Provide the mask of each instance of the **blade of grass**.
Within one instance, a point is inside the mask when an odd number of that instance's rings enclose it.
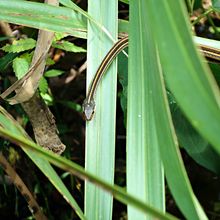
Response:
[[[154,107],[158,138],[160,145],[161,156],[163,160],[164,167],[168,184],[177,204],[187,219],[207,219],[207,218],[203,210],[195,196],[190,185],[179,150],[177,141],[172,123],[165,90],[162,74],[159,71],[158,74],[152,75],[151,82],[152,89],[154,96]],[[184,36],[187,31],[186,29],[185,20],[183,17],[183,12],[179,6],[178,8],[179,1],[174,1],[172,7],[168,7],[168,3],[160,0],[160,7],[156,7],[155,1],[149,0],[147,7],[148,15],[152,17],[156,10],[159,13],[164,16],[163,25],[159,24],[157,19],[151,21],[150,26],[154,34],[154,38],[158,46],[162,67],[165,72],[165,79],[168,80],[167,75],[172,73],[172,77],[179,77],[178,81],[174,82],[180,87],[188,86],[187,84],[191,84],[188,77],[184,77],[190,72],[185,72],[185,70],[193,66],[196,60],[190,61],[195,58],[191,55],[187,57],[188,61],[182,65],[183,60],[180,58],[186,54],[181,50],[181,49],[185,50],[188,46],[188,41],[184,42],[180,41],[182,35]],[[182,97],[178,100],[191,99],[194,94],[182,93]],[[177,20],[182,24],[178,26],[181,27],[181,31],[174,25]],[[171,16],[173,11],[177,12],[178,16]],[[159,36],[159,35],[163,29],[163,36],[166,40]],[[172,40],[166,38],[172,36]],[[165,55],[164,46],[167,50]],[[190,38],[189,31],[188,33],[188,38]],[[184,57],[184,61],[186,61],[186,57]],[[185,54],[179,55],[182,52]],[[178,63],[176,57],[178,57]],[[191,90],[192,93],[193,86]]]
[[[75,10],[85,17],[86,18],[91,22],[94,24],[104,32],[109,38],[110,39],[114,42],[115,42],[115,40],[110,33],[107,28],[95,20],[92,16],[85,11],[83,10],[75,4],[70,0],[60,0],[60,3],[67,7],[71,8]]]
[[[1,0],[0,3],[1,12],[0,15],[0,19],[10,23],[20,24],[36,28],[48,30],[56,32],[62,32],[71,34],[79,37],[86,38],[86,29],[87,25],[85,17],[81,14],[76,11],[66,7],[57,7],[34,2],[13,0],[9,1],[5,0]]]
[[[127,128],[127,191],[132,194],[151,205],[165,212],[164,183],[164,178],[156,131],[154,114],[153,110],[152,89],[150,85],[151,83],[149,79],[150,74],[156,74],[159,70],[154,42],[153,44],[148,42],[152,42],[152,37],[149,29],[148,28],[149,18],[146,13],[146,3],[142,1],[135,2],[131,0],[130,5],[130,11],[129,62],[128,89],[128,105]],[[149,216],[145,215],[129,205],[128,210],[128,219],[149,219]]]
[[[125,192],[125,190],[120,187],[110,184],[90,173],[85,171],[82,167],[63,157],[55,154],[49,151],[44,149],[33,142],[27,139],[26,137],[15,134],[1,127],[0,128],[0,136],[9,140],[16,144],[21,146],[34,153],[38,155],[38,157],[46,160],[58,167],[67,171],[83,180],[88,180],[92,182],[112,194],[117,200],[123,202],[121,203],[133,205],[137,208],[157,219],[172,220],[178,220],[173,215],[167,214],[162,213],[156,209],[151,207],[145,203],[131,195]]]
[[[220,41],[211,39],[204,38],[196,36],[193,36],[193,40],[197,45],[201,44],[205,46],[209,46],[217,49],[220,49]],[[119,19],[118,22],[118,27],[119,35],[121,34],[123,37],[124,35],[129,33],[129,22],[127,20],[123,20]]]
[[[163,162],[164,167],[167,181],[170,189],[178,206],[183,213],[187,219],[202,219],[206,220],[207,218],[203,210],[194,194],[185,170],[184,166],[179,149],[174,129],[172,122],[167,99],[166,98],[166,92],[163,80],[162,73],[158,72],[159,73],[151,76],[151,82],[152,92],[154,96],[154,109],[156,122],[157,132],[161,155]]]
[[[60,7],[48,6],[47,5],[45,9],[45,4],[41,3],[25,1],[17,0],[11,0],[10,2],[7,0],[0,0],[0,8],[2,9],[0,15],[0,20],[8,22],[27,26],[39,29],[57,32],[61,32],[68,33],[74,36],[82,38],[87,38],[87,23],[86,19],[90,21],[95,24],[101,30],[111,39],[115,41],[111,36],[107,29],[97,21],[92,18],[88,13],[80,8],[72,2],[68,0],[62,0],[59,2],[67,7]],[[129,24],[128,21],[119,19],[118,21],[119,33],[128,33],[128,28]],[[219,41],[212,40],[211,45],[207,43],[208,39],[199,39],[198,37],[194,37],[195,41],[196,42],[211,46],[217,48],[220,48]],[[31,10],[32,16],[29,16]],[[50,17],[49,18],[47,12],[49,12]],[[32,15],[35,13],[35,16]]]
[[[95,100],[97,105],[94,119],[86,124],[86,169],[94,174],[101,177],[106,181],[110,183],[114,182],[115,133],[115,123],[116,101],[116,84],[117,80],[116,67],[116,62],[109,68],[108,72],[102,81],[97,91]],[[92,23],[88,23],[88,31],[87,76],[87,85],[89,85],[94,75],[104,56],[112,46],[112,42],[106,37],[104,33],[97,29],[97,26]],[[85,214],[88,219],[112,219],[112,196],[86,181],[85,188]],[[114,39],[117,39],[117,1],[111,1],[110,5],[108,0],[90,0],[88,3],[88,10],[93,19],[99,21],[101,25],[106,27],[114,37]]]
[[[26,148],[22,148],[24,151],[36,165],[44,174],[61,194],[64,198],[71,206],[76,212],[80,219],[85,219],[85,217],[82,211],[68,190],[65,186],[60,178],[50,164],[44,159],[39,157],[36,153],[31,150]],[[21,136],[25,137],[26,139],[30,139],[29,138],[26,133],[14,119],[1,107],[0,108],[0,126],[1,126],[8,130],[8,132]]]
[[[209,39],[195,36],[193,37],[194,43],[198,44],[212,47],[218,49],[220,49],[220,41]]]
[[[67,7],[51,7],[47,5],[46,6],[41,3],[37,3],[33,2],[13,0],[8,4],[7,0],[3,0],[0,2],[0,6],[2,10],[0,15],[0,19],[8,22],[13,23],[22,24],[27,26],[59,32],[65,32],[81,38],[86,38],[86,29],[87,25],[85,20],[88,19],[107,35],[114,43],[115,40],[107,29],[90,16],[87,12],[83,10],[70,0],[60,0],[60,3]]]
[[[188,24],[186,20],[187,15],[184,7],[183,2],[174,0],[168,1],[159,1],[158,4],[151,0],[148,9],[153,17],[152,27],[158,45],[161,61],[165,72],[166,80],[179,105],[191,123],[200,134],[211,143],[217,152],[220,153],[220,140],[218,132],[220,129],[220,119],[219,108],[220,98],[219,91],[211,73],[205,63],[201,61],[193,43]],[[163,18],[163,25],[161,25],[161,21],[157,16],[153,16],[154,12],[160,14]],[[157,7],[159,3],[161,7]]]

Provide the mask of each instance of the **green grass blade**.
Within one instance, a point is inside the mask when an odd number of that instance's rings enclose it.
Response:
[[[171,117],[168,108],[168,104],[166,98],[166,92],[163,83],[162,73],[159,73],[152,76],[151,83],[154,95],[154,101],[156,124],[158,131],[158,137],[160,145],[161,154],[168,184],[177,204],[187,219],[207,219],[205,214],[194,194],[190,185],[179,150],[173,126],[171,121]],[[191,84],[186,76],[188,72],[184,71],[191,66],[195,63],[185,63],[185,66],[179,65],[182,61],[179,56],[180,48],[185,49],[188,45],[180,41],[181,36],[174,36],[178,33],[183,36],[187,31],[183,30],[185,20],[182,17],[182,13],[181,9],[177,7],[175,9],[176,4],[173,4],[168,11],[167,2],[161,1],[160,8],[156,7],[155,1],[148,1],[148,5],[147,9],[150,16],[152,17],[156,9],[157,8],[164,17],[162,27],[155,18],[150,25],[154,34],[154,38],[158,45],[162,67],[165,71],[165,78],[168,82],[167,71],[172,71],[172,77],[179,76],[178,86],[181,87],[188,86],[183,83]],[[181,21],[182,18],[181,30],[177,31],[177,27],[169,28],[174,25],[176,20]],[[164,28],[163,37],[164,38],[173,36],[172,43],[167,39],[162,41],[161,32],[158,31]],[[188,99],[195,95],[182,93],[181,100]],[[172,11],[176,11],[178,14],[178,20],[176,16],[171,18]],[[164,45],[169,45],[169,51],[167,47],[167,52],[165,57]],[[187,59],[195,61],[191,54]],[[180,59],[177,63],[176,56]],[[173,45],[174,42],[178,42],[178,44]]]
[[[40,157],[34,152],[31,150],[26,148],[22,148],[24,151],[48,179],[49,179],[56,189],[62,194],[64,198],[71,206],[76,212],[80,219],[85,219],[85,217],[82,211],[68,190],[65,186],[60,178],[52,167],[47,160],[44,159]],[[8,130],[8,132],[15,134],[27,139],[27,135],[25,132],[15,120],[1,107],[0,108],[0,123],[1,127],[3,127]]]
[[[220,153],[220,140],[218,132],[220,130],[219,91],[211,73],[205,63],[201,61],[193,43],[192,39],[186,18],[187,17],[183,2],[174,0],[168,1],[159,1],[160,7],[152,0],[149,4],[149,12],[153,17],[152,28],[154,31],[159,50],[162,65],[163,65],[168,85],[175,97],[179,105],[191,123],[200,134],[212,144],[216,151]],[[163,16],[163,25],[161,25],[161,21],[157,16],[153,16],[155,12],[159,13],[162,18]]]
[[[214,47],[212,48],[220,49],[220,41],[211,39],[204,38],[196,36],[193,36],[193,41],[197,44],[201,44],[207,46]],[[129,31],[129,22],[127,20],[123,20],[119,19],[118,22],[118,28],[119,34],[125,35],[123,34],[127,33],[128,35]]]
[[[214,47],[212,48],[220,49],[220,41],[209,39],[200,37],[194,36],[193,39],[196,44],[201,44],[207,46]]]
[[[17,0],[1,0],[0,3],[0,8],[2,9],[0,15],[0,20],[6,21],[6,22],[18,24],[35,28],[45,30],[57,32],[63,32],[68,33],[74,36],[82,38],[86,38],[87,34],[87,19],[93,23],[105,33],[110,39],[114,40],[108,30],[96,20],[95,20],[86,12],[80,8],[70,0],[60,0],[60,3],[67,7],[57,7],[41,3],[25,1]],[[194,37],[196,42],[212,46],[216,48],[220,48],[218,41],[209,40],[196,37]],[[119,19],[118,22],[119,32],[123,32],[128,33],[128,21]],[[208,41],[212,41],[211,45],[206,43]],[[31,11],[31,16],[29,16]],[[212,45],[214,41],[214,46]]]
[[[0,20],[6,21],[6,22],[19,24],[40,29],[48,30],[56,32],[64,32],[72,35],[77,37],[86,38],[87,29],[87,25],[86,20],[87,19],[97,26],[101,30],[115,43],[115,40],[107,29],[102,25],[90,16],[87,12],[83,10],[70,0],[60,0],[60,3],[67,7],[59,7],[51,6],[46,4],[26,1],[14,0],[10,1],[2,0],[0,3],[0,7],[2,10],[0,16]]]
[[[182,112],[174,102],[170,107],[173,121],[175,127],[175,131],[178,139],[179,145],[184,148],[189,155],[194,160],[199,164],[212,171],[217,174],[220,174],[220,163],[219,156],[210,144],[202,137],[198,134],[198,133],[192,126],[185,117]]]
[[[130,20],[129,53],[129,64],[128,87],[128,105],[127,128],[127,191],[132,194],[151,205],[165,211],[164,184],[164,178],[157,137],[154,117],[151,82],[149,78],[151,74],[156,74],[159,70],[155,48],[150,31],[148,28],[149,18],[146,13],[146,3],[143,1],[138,1],[136,2],[130,1]],[[128,219],[149,219],[149,216],[145,215],[132,207],[128,206]]]
[[[70,34],[79,37],[86,38],[86,28],[87,26],[85,17],[81,14],[69,8],[63,7],[58,7],[40,3],[25,1],[11,0],[9,1],[5,0],[1,0],[0,3],[1,12],[0,15],[0,20],[2,20],[11,23],[19,24],[40,29],[48,30],[56,32],[62,32]]]
[[[190,183],[187,176],[181,156],[175,134],[170,115],[168,103],[166,99],[166,91],[163,85],[162,73],[158,74],[153,75],[151,80],[152,92],[154,95],[154,109],[156,121],[157,133],[160,146],[160,150],[166,175],[166,178],[170,189],[178,206],[188,220],[189,219],[198,220],[207,218],[198,201],[193,193]]]
[[[49,151],[44,149],[33,142],[24,137],[13,133],[1,127],[0,128],[0,137],[6,138],[14,143],[34,152],[40,157],[60,168],[69,172],[84,180],[88,180],[92,182],[113,195],[117,200],[123,202],[121,203],[132,205],[137,208],[141,210],[145,213],[151,215],[156,219],[172,220],[176,220],[178,219],[169,214],[165,214],[161,212],[156,209],[151,207],[145,203],[131,195],[126,193],[126,191],[120,187],[110,184],[97,177],[90,173],[85,171],[82,167],[63,157],[55,154]]]
[[[101,177],[106,181],[110,183],[114,183],[114,172],[115,140],[115,123],[116,101],[116,85],[117,81],[116,62],[114,62],[109,69],[97,90],[95,101],[96,101],[96,111],[93,120],[87,123],[86,130],[86,169],[94,174]],[[87,73],[87,85],[90,85],[91,80],[93,77],[104,56],[112,46],[112,42],[100,30],[97,26],[92,23],[88,23],[88,41],[87,66],[88,64]],[[85,190],[85,211],[87,219],[111,219],[112,213],[112,196],[102,190],[91,184],[86,181]],[[117,1],[111,1],[110,5],[108,0],[98,0],[94,1],[90,0],[88,3],[88,10],[90,15],[96,20],[102,22],[101,25],[106,27],[110,31],[116,40],[117,38]]]
[[[106,27],[101,24],[98,21],[97,23],[98,19],[96,20],[85,11],[83,10],[70,0],[60,0],[60,3],[67,7],[71,8],[75,10],[85,17],[86,18],[91,22],[94,24],[104,32],[109,38],[110,39],[114,42],[115,42],[115,40],[110,33],[106,28]]]

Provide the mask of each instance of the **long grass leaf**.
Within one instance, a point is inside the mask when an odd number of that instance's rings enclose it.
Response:
[[[165,171],[167,182],[177,204],[187,219],[203,219],[207,219],[207,218],[197,199],[194,194],[185,170],[184,166],[179,149],[174,130],[171,120],[171,116],[169,110],[168,103],[166,99],[166,91],[164,85],[162,74],[158,73],[153,76],[151,80],[152,91],[154,95],[154,109],[156,122],[157,132],[160,148],[161,155]]]
[[[9,140],[16,144],[21,146],[37,154],[39,157],[48,161],[56,166],[69,172],[84,180],[88,180],[92,182],[112,194],[117,200],[123,202],[121,203],[132,205],[141,210],[145,213],[152,215],[155,219],[174,220],[178,220],[173,215],[167,214],[162,213],[156,209],[151,207],[145,203],[131,195],[126,193],[126,191],[120,187],[110,184],[97,177],[90,173],[85,171],[82,167],[63,157],[55,154],[49,151],[44,149],[33,142],[29,140],[22,136],[13,133],[1,127],[0,128],[0,136]]]
[[[87,123],[86,130],[86,170],[87,170],[101,177],[106,181],[110,183],[114,183],[114,168],[115,146],[115,123],[116,101],[116,84],[117,80],[116,67],[117,63],[115,62],[109,69],[106,75],[98,88],[95,100],[97,105],[93,121]],[[112,42],[100,30],[97,26],[89,22],[88,27],[88,49],[87,58],[88,62],[87,75],[87,85],[89,86],[94,75],[104,56],[112,46]],[[85,190],[86,195],[85,200],[85,211],[87,219],[111,219],[112,213],[112,196],[106,193],[102,190],[91,184],[86,181]],[[94,19],[101,23],[101,26],[105,26],[114,37],[114,39],[117,39],[117,1],[111,1],[110,5],[108,0],[90,0],[88,3],[88,12]]]
[[[171,120],[171,116],[168,107],[168,103],[166,99],[166,93],[163,78],[161,72],[158,72],[158,74],[152,75],[151,83],[154,96],[154,106],[158,138],[160,145],[161,156],[163,160],[164,167],[168,184],[177,204],[187,219],[207,219],[205,214],[194,194],[187,176],[179,150],[173,126]],[[158,46],[159,53],[161,60],[162,68],[165,72],[166,81],[167,79],[167,72],[172,70],[173,76],[178,72],[179,80],[179,87],[185,87],[184,83],[181,81],[187,73],[183,70],[178,68],[188,68],[186,62],[184,67],[178,64],[183,61],[176,62],[180,48],[185,48],[186,44],[181,44],[181,41],[176,40],[179,43],[173,46],[173,41],[168,40],[161,42],[161,37],[159,37],[159,23],[153,20],[150,24],[154,34],[154,38]],[[176,28],[170,29],[174,24],[176,20],[181,20],[182,12],[179,7],[173,7],[168,9],[167,5],[164,1],[160,1],[163,7],[160,7],[161,12],[166,18],[162,29],[166,30],[164,36],[174,36],[177,32]],[[154,1],[148,1],[148,12],[151,17],[155,11],[156,6]],[[169,44],[169,56],[165,55],[163,49],[164,44]],[[171,20],[171,15],[173,10],[178,11],[178,19],[174,16]],[[191,95],[187,97],[186,94],[182,93],[182,99],[190,99]],[[181,31],[184,24],[184,19],[181,27]],[[191,55],[187,59],[192,60]],[[183,75],[180,75],[181,71],[183,71]],[[189,84],[188,80],[184,82]],[[154,31],[157,27],[157,32]],[[172,60],[172,67],[171,64],[171,58]],[[167,67],[169,64],[169,70]],[[189,80],[187,77],[185,79]]]
[[[0,15],[0,20],[2,20],[11,23],[19,24],[32,27],[51,31],[68,33],[75,36],[86,38],[86,30],[87,26],[86,19],[83,15],[69,8],[65,7],[58,7],[34,2],[13,0],[9,1],[5,0],[1,0],[0,3],[1,12]]]
[[[149,204],[162,210],[165,211],[164,184],[164,178],[157,137],[154,116],[150,74],[156,74],[159,70],[157,57],[155,48],[150,31],[148,28],[149,18],[146,13],[146,3],[143,1],[134,2],[130,1],[130,20],[129,53],[129,64],[128,87],[128,105],[127,128],[127,191]],[[149,219],[149,216],[145,215],[132,207],[128,206],[128,219]]]
[[[48,161],[40,157],[34,152],[31,150],[26,148],[22,148],[24,151],[36,165],[42,172],[48,178],[58,191],[62,194],[65,199],[71,206],[76,212],[80,218],[81,219],[85,219],[85,217],[82,211],[68,190],[65,186],[60,178],[57,174],[56,172],[49,163]],[[18,135],[21,137],[27,138],[27,134],[26,133],[14,119],[1,107],[0,108],[0,123],[1,127],[3,127],[8,130],[8,132]]]
[[[210,142],[218,153],[220,153],[220,140],[218,132],[220,129],[220,113],[219,109],[220,97],[218,88],[214,79],[207,66],[202,62],[198,53],[195,49],[189,29],[188,23],[186,21],[186,14],[183,2],[174,0],[168,1],[164,1],[160,0],[160,7],[157,7],[154,1],[150,1],[149,12],[153,17],[153,23],[152,30],[153,28],[157,40],[161,61],[164,68],[167,83],[178,103],[178,104],[182,109],[191,123],[200,134]],[[161,21],[157,16],[153,16],[155,12],[160,14],[163,18],[163,25],[161,25]]]

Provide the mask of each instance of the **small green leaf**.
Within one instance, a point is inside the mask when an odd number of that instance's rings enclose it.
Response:
[[[41,93],[46,94],[48,90],[48,84],[46,79],[44,78],[46,77],[41,77],[40,81],[39,82],[39,89]]]
[[[76,45],[67,41],[63,40],[64,41],[54,42],[53,41],[52,46],[55,48],[61,49],[69,52],[86,52],[86,50],[84,48],[76,46]]]
[[[26,73],[27,73],[29,67],[29,63],[26,58],[25,58],[18,57],[14,59],[13,62],[13,69],[17,78],[19,79],[23,77],[25,74]]]
[[[55,63],[55,61],[49,57],[46,59],[46,65],[49,66],[56,64]]]
[[[32,53],[24,53],[19,57],[22,58],[26,59],[29,64],[31,63],[33,57],[34,51],[30,52]]]
[[[63,179],[64,179],[70,175],[70,173],[69,172],[65,172],[60,176],[62,180]]]
[[[65,33],[55,33],[54,39],[54,43],[56,41],[58,41],[66,37],[67,36],[69,35]]]
[[[51,69],[51,70],[45,72],[44,76],[47,77],[55,77],[63,74],[64,72],[65,71],[55,69]]]
[[[7,44],[1,48],[3,51],[8,52],[16,53],[24,51],[31,49],[32,49],[36,46],[36,42],[35,40],[31,38],[26,38],[28,39],[22,39],[17,41],[13,41],[13,44]]]
[[[42,97],[46,104],[50,106],[53,105],[54,99],[50,94],[46,93],[45,94],[41,93],[40,92],[41,97]]]

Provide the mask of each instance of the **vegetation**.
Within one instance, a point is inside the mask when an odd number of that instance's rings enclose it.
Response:
[[[203,190],[202,184],[218,185],[220,166],[219,160],[220,144],[219,132],[220,128],[219,93],[219,65],[210,60],[205,60],[199,51],[201,44],[220,52],[219,33],[219,0],[205,1],[193,0],[182,1],[170,0],[112,1],[104,0],[88,1],[88,8],[86,1],[56,0],[48,0],[47,4],[40,1],[0,0],[0,38],[1,48],[0,53],[1,91],[0,124],[1,148],[0,161],[2,174],[0,192],[0,218],[5,219],[155,219],[219,219],[219,203],[217,197],[210,195],[219,193],[219,189]],[[84,123],[81,106],[86,96],[85,77],[88,90],[95,73],[105,55],[119,38],[129,35],[129,46],[118,57],[118,61],[113,63],[103,77],[95,95],[96,107],[93,119]],[[195,37],[195,34],[204,38]]]

